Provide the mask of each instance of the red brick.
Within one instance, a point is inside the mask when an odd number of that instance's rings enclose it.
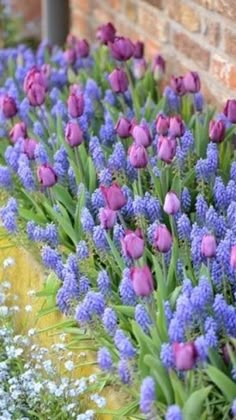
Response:
[[[150,8],[145,7],[143,3],[139,3],[138,14],[138,23],[141,29],[152,37],[153,40],[155,40],[160,43],[166,43],[168,40],[169,30],[169,26],[167,21],[161,16],[157,14],[153,13],[150,12]]]
[[[168,13],[170,18],[176,21],[182,25],[184,27],[191,32],[198,32],[200,31],[201,23],[200,17],[197,11],[197,10],[190,6],[182,0],[168,0],[167,3]]]
[[[162,9],[164,8],[164,4],[165,4],[164,0],[146,0],[146,2],[155,7],[160,8],[158,9]]]
[[[71,17],[71,33],[79,37],[83,36],[91,40],[92,36],[91,38],[90,22],[82,15],[78,12],[74,12]]]
[[[70,5],[71,9],[76,9],[76,11],[82,12],[85,14],[90,14],[93,9],[93,0],[70,0]]]
[[[113,14],[111,10],[105,9],[102,7],[102,3],[104,2],[96,1],[96,3],[95,7],[93,11],[93,16],[96,23],[97,24],[103,24],[108,22],[109,21],[113,22],[114,24],[114,18]]]
[[[224,40],[225,44],[225,52],[231,56],[232,57],[236,59],[236,33],[234,33],[231,31],[227,29],[225,32],[224,36],[225,36]]]
[[[212,10],[213,10],[215,2],[215,0],[193,0],[195,3],[207,9]]]
[[[205,70],[207,70],[209,66],[210,55],[209,51],[193,40],[187,35],[184,35],[186,34],[179,32],[181,33],[174,33],[174,45],[176,49],[182,53],[187,57],[191,59],[195,62],[196,67],[199,67]]]
[[[209,18],[206,18],[204,22],[205,25],[203,30],[203,34],[206,39],[210,44],[214,46],[218,46],[220,41],[221,33],[220,23],[218,22],[214,22],[209,20]]]
[[[113,9],[114,11],[118,12],[122,10],[123,5],[123,1],[121,0],[104,0],[103,3],[104,4],[108,3],[107,4],[107,6]]]
[[[236,5],[235,0],[215,0],[214,9],[216,11],[225,17],[226,17],[233,20],[234,22],[236,19]]]
[[[236,90],[236,65],[225,60],[225,59],[218,55],[213,55],[210,68],[210,72],[213,77],[221,82],[222,84],[230,89]]]
[[[137,22],[138,14],[138,10],[136,2],[131,0],[126,0],[125,5],[125,16],[127,16],[129,20],[133,22]]]

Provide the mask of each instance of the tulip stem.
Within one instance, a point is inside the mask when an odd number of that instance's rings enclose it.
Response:
[[[165,257],[164,253],[162,253],[162,258],[163,274],[165,283],[166,285],[167,279],[167,272],[166,268]]]
[[[78,147],[75,148],[75,153],[76,163],[79,169],[81,181],[83,183],[86,185],[83,171],[83,167],[80,157]]]
[[[142,198],[143,194],[142,186],[141,173],[141,169],[138,169],[138,188],[139,194]]]
[[[140,107],[138,97],[136,94],[135,89],[134,91],[134,86],[133,82],[132,77],[129,66],[128,65],[126,61],[125,66],[127,75],[129,82],[131,93],[132,98],[135,112],[135,116],[139,119],[140,115],[139,114]]]
[[[118,211],[118,216],[122,225],[126,231],[126,228],[127,230],[126,224],[122,215],[120,211]]]

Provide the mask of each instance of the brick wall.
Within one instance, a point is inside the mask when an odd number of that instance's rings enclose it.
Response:
[[[22,26],[23,32],[22,36],[40,38],[41,34],[41,0],[10,0],[11,7],[13,16],[18,14],[22,19],[23,24]]]
[[[112,20],[119,32],[134,39],[145,40],[147,56],[152,57],[157,51],[162,53],[168,62],[168,74],[179,74],[187,69],[199,70],[203,84],[203,88],[209,99],[219,104],[229,97],[236,96],[236,0],[97,0],[70,0],[71,20],[71,32],[79,36],[94,39],[95,29],[99,24]]]

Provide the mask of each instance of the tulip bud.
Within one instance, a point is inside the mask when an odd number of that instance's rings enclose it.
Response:
[[[47,83],[47,79],[50,77],[51,73],[51,68],[50,64],[46,63],[44,63],[41,67],[40,71],[42,76],[43,76],[44,84],[46,88]]]
[[[138,229],[134,232],[130,231],[127,231],[125,237],[121,239],[122,250],[123,250],[124,255],[129,257],[133,259],[138,259],[143,255],[144,249],[144,241],[140,229]]]
[[[116,30],[112,23],[109,22],[106,24],[99,26],[96,32],[96,38],[103,44],[107,45],[109,41],[110,42],[114,42],[116,31]]]
[[[145,266],[141,267],[135,267],[131,268],[130,272],[132,284],[136,295],[141,297],[148,296],[152,293],[154,289],[154,285],[153,281],[152,274],[148,266]]]
[[[198,357],[197,350],[194,343],[192,342],[182,343],[174,342],[172,346],[173,352],[174,354],[175,366],[177,370],[181,370],[185,371],[187,370],[191,370],[194,366]]]
[[[77,37],[76,36],[72,34],[68,34],[66,40],[66,45],[68,45],[70,47],[74,47],[77,41]]]
[[[172,76],[170,82],[171,87],[173,90],[177,95],[182,96],[186,93],[185,84],[184,86],[183,76],[175,77],[177,76]]]
[[[83,141],[83,133],[80,127],[77,122],[73,122],[71,121],[66,125],[65,134],[65,139],[66,141],[72,148],[77,146],[81,144]]]
[[[17,112],[17,108],[16,103],[14,98],[6,94],[1,98],[1,109],[3,114],[5,118],[11,118],[15,116]]]
[[[10,131],[9,135],[12,143],[16,143],[17,140],[21,138],[26,138],[27,136],[27,128],[25,123],[23,122],[19,122],[14,125]]]
[[[170,192],[167,193],[164,201],[164,205],[163,208],[166,213],[170,215],[173,215],[177,213],[180,209],[181,204],[179,199],[175,192],[170,191]]]
[[[160,114],[157,116],[156,123],[156,128],[157,134],[162,135],[163,135],[167,134],[169,127],[169,117],[164,115],[165,114]]]
[[[236,100],[229,100],[231,99],[227,100],[226,104],[223,111],[226,116],[231,123],[236,123]]]
[[[122,116],[123,117],[120,117],[115,126],[115,130],[118,135],[122,138],[126,138],[130,136],[131,123],[127,118]]]
[[[236,269],[236,245],[234,245],[231,250],[230,260],[230,264],[233,269]]]
[[[78,40],[75,46],[77,56],[83,58],[89,57],[88,56],[90,51],[90,47],[88,41],[85,39],[81,39],[83,40]]]
[[[138,41],[134,44],[134,48],[133,57],[136,59],[142,59],[144,54],[144,43],[140,41]]]
[[[82,92],[81,94],[77,94],[74,92],[70,94],[67,101],[68,111],[71,117],[74,118],[80,117],[83,113],[84,109],[84,98]]]
[[[229,350],[230,348],[230,350],[234,357],[235,355],[236,357],[236,346],[231,343],[226,344],[228,345],[224,345],[223,350],[223,358],[226,364],[229,365],[231,361]]]
[[[134,46],[132,42],[129,38],[121,37],[115,37],[114,41],[111,43],[110,41],[108,44],[110,48],[113,58],[119,61],[126,61],[131,58],[134,52]]]
[[[27,92],[27,96],[30,104],[35,107],[37,106],[41,106],[44,102],[45,101],[46,93],[45,89],[42,85],[33,83],[30,87]]]
[[[171,248],[172,244],[172,237],[169,231],[165,225],[158,225],[154,232],[154,237],[153,244],[156,249],[160,252],[164,253],[168,252]]]
[[[44,164],[37,168],[37,175],[39,183],[44,187],[51,187],[56,184],[57,180],[57,176],[52,166],[48,164]]]
[[[25,93],[28,93],[28,91],[33,84],[39,85],[46,90],[47,86],[47,81],[45,76],[44,73],[35,66],[28,71],[25,77],[23,87]]]
[[[117,217],[117,213],[109,208],[102,208],[101,210],[100,208],[99,216],[100,222],[102,227],[106,229],[110,229],[115,225]]]
[[[110,73],[108,77],[112,90],[117,93],[124,93],[128,88],[128,79],[126,73],[125,74],[124,70],[120,69],[116,68],[118,69],[115,69]]]
[[[176,152],[177,143],[175,138],[161,136],[158,138],[157,149],[157,154],[158,158],[166,163],[170,164],[175,156]]]
[[[211,120],[209,124],[209,137],[211,141],[216,143],[220,143],[224,140],[225,132],[225,124],[223,120],[215,121],[216,120]]]
[[[64,58],[67,63],[71,65],[73,65],[76,61],[76,53],[75,48],[71,48],[67,49],[64,53]]]
[[[203,236],[201,244],[201,252],[204,257],[209,258],[214,257],[216,254],[216,241],[215,236],[210,234],[207,234]]]
[[[149,129],[147,125],[143,123],[141,123],[141,124],[133,126],[135,127],[132,130],[132,137],[133,137],[136,144],[146,147],[150,146],[152,141],[151,135]]]
[[[161,80],[165,72],[166,66],[166,65],[165,61],[161,55],[157,55],[154,59],[152,63],[152,70],[154,78],[157,81]]]
[[[117,183],[113,183],[110,187],[101,186],[100,188],[102,192],[107,205],[109,209],[114,210],[114,211],[119,210],[126,204],[127,200],[120,187]]]
[[[147,68],[147,64],[145,59],[135,59],[133,63],[133,74],[135,78],[136,79],[138,80],[143,78],[146,72]]]
[[[201,85],[199,75],[197,72],[187,72],[184,76],[183,80],[186,92],[191,93],[196,93],[200,91]]]
[[[183,136],[183,135],[185,131],[185,126],[183,122],[181,117],[179,116],[172,116],[174,117],[170,117],[170,123],[169,130],[169,134],[174,137],[179,137]]]
[[[146,167],[148,163],[148,155],[146,150],[144,146],[137,144],[133,143],[129,150],[128,155],[129,153],[129,158],[130,162],[133,167],[138,169]]]
[[[30,159],[34,159],[35,157],[34,152],[35,154],[35,149],[38,144],[38,142],[34,139],[25,139],[23,143],[23,151],[27,156]]]

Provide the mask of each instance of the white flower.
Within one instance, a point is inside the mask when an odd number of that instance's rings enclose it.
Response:
[[[94,374],[92,375],[90,375],[89,378],[89,383],[91,383],[91,384],[96,382],[97,378],[98,377]]]
[[[26,305],[25,307],[25,311],[28,312],[32,312],[33,309],[31,305]]]
[[[10,346],[6,346],[6,352],[9,359],[13,358],[17,358],[18,357],[23,353],[23,349],[21,348],[17,348],[12,345]]]
[[[11,283],[9,281],[5,281],[2,283],[2,287],[6,289],[10,289],[11,287]]]
[[[6,258],[3,262],[3,267],[4,269],[12,266],[15,264],[15,260],[11,257]]]
[[[34,290],[29,290],[27,293],[28,296],[31,297],[32,297],[36,295],[36,291]]]
[[[106,403],[106,402],[105,398],[101,396],[98,394],[94,394],[92,395],[91,395],[90,399],[94,402],[95,402],[98,407],[101,408],[105,407]]]
[[[37,329],[36,328],[32,328],[28,330],[28,336],[30,337],[35,335],[37,331]]]
[[[71,371],[74,369],[74,365],[73,361],[69,360],[67,360],[64,364],[64,365],[66,369],[66,370]]]
[[[64,342],[66,338],[66,334],[64,333],[59,335],[60,340]]]
[[[3,305],[4,306],[0,306],[0,317],[5,317],[7,316],[9,312],[8,307]]]
[[[20,310],[19,306],[15,305],[10,308],[12,310],[10,311],[14,313],[15,312],[16,313],[20,311]]]

